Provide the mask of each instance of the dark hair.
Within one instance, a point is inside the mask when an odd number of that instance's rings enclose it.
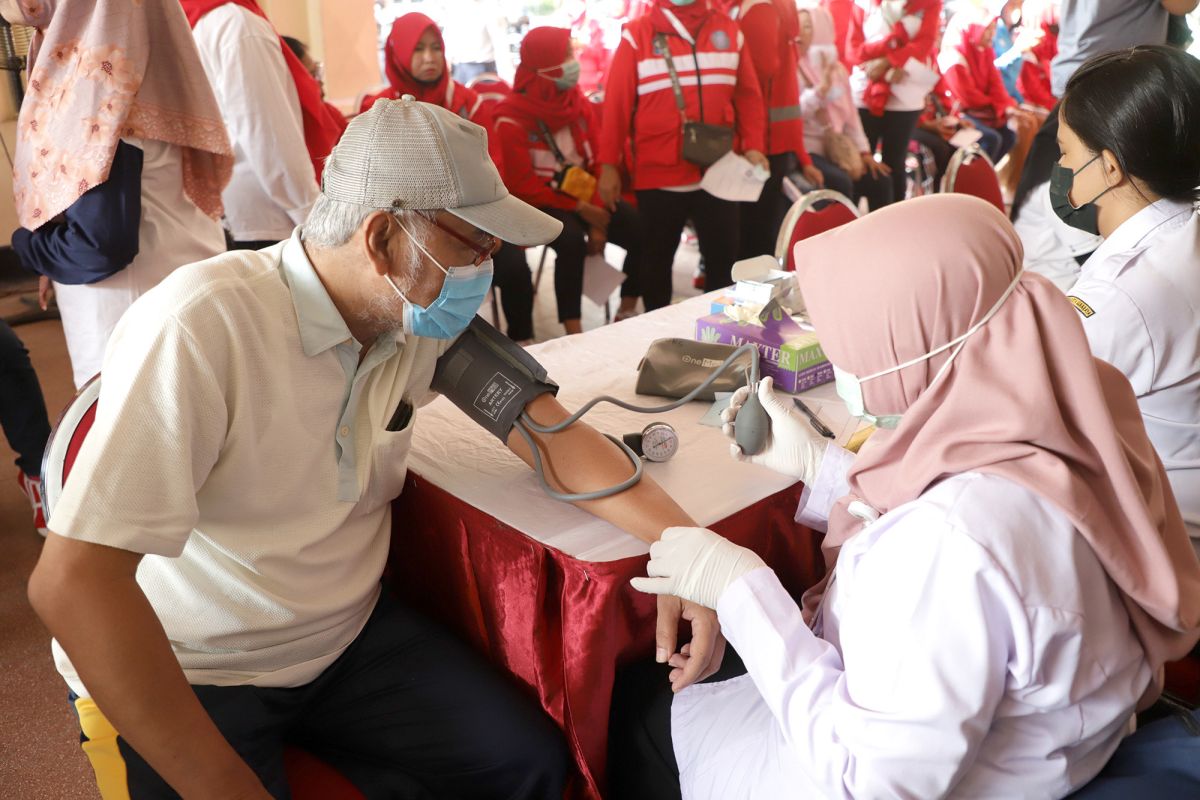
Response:
[[[1181,50],[1161,45],[1145,45],[1103,54],[1087,60],[1069,80],[1060,103],[1065,122],[1091,151],[1111,150],[1123,172],[1140,180],[1156,195],[1176,201],[1197,202],[1200,195],[1200,61]]]
[[[303,42],[292,36],[282,36],[280,37],[298,59],[303,60],[308,52],[308,48]]]

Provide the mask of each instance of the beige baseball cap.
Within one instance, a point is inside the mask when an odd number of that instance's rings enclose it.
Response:
[[[410,94],[398,100],[379,99],[368,111],[354,118],[325,163],[321,189],[329,199],[373,207],[419,210],[443,209],[504,241],[525,247],[546,244],[558,237],[563,223],[509,194],[489,156],[486,130],[437,105],[416,101]]]

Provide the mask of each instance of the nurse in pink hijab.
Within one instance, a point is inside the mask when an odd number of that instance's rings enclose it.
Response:
[[[1096,775],[1128,731],[1134,712],[1157,697],[1163,663],[1184,656],[1200,638],[1200,570],[1163,468],[1146,435],[1132,390],[1118,370],[1093,358],[1076,312],[1048,280],[1022,271],[1022,246],[1007,219],[985,202],[964,195],[939,195],[896,204],[796,246],[797,269],[811,318],[837,374],[838,393],[851,410],[879,427],[857,457],[819,439],[766,378],[757,391],[772,420],[771,440],[762,455],[733,455],[786,473],[806,483],[798,520],[827,531],[825,546],[830,575],[799,607],[757,555],[701,528],[670,529],[652,548],[647,578],[634,580],[640,590],[673,594],[717,609],[725,637],[745,662],[745,675],[687,688],[669,703],[671,743],[683,797],[1066,796]],[[726,415],[735,426],[744,391]]]

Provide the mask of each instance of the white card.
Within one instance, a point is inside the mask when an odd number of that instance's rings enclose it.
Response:
[[[717,198],[729,201],[744,202],[756,202],[759,198],[769,174],[752,164],[742,156],[731,151],[709,167],[704,174],[700,184],[701,188]]]
[[[960,149],[970,145],[976,142],[982,137],[982,133],[978,130],[974,128],[962,128],[955,133],[947,142],[952,146]]]
[[[584,263],[583,286],[583,295],[598,305],[605,305],[613,293],[626,279],[625,273],[609,264],[601,253],[585,257]]]

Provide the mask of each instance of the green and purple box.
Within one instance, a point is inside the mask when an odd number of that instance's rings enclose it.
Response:
[[[804,330],[791,317],[777,311],[763,324],[738,322],[722,313],[711,314],[697,320],[694,338],[698,341],[740,346],[747,343],[756,344],[760,354],[760,371],[762,376],[771,376],[777,388],[790,393],[802,392],[833,380],[832,367],[813,332]]]

